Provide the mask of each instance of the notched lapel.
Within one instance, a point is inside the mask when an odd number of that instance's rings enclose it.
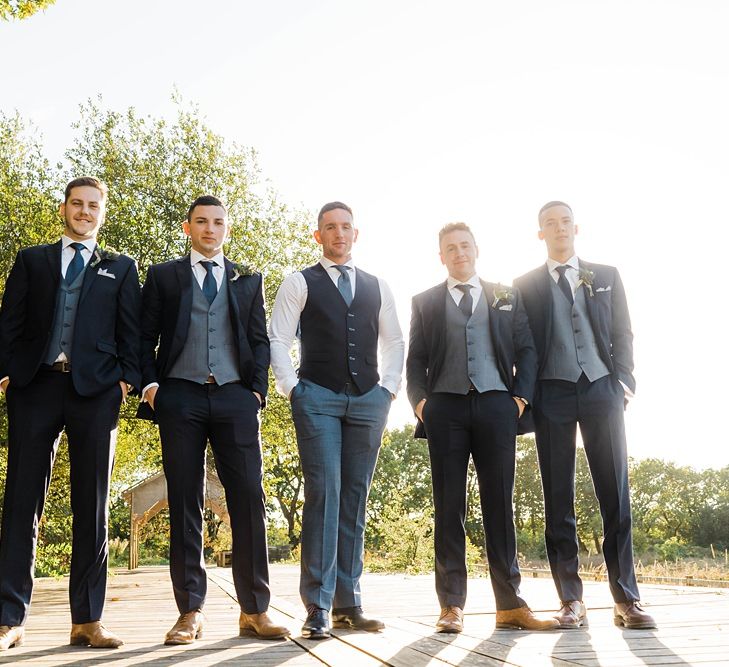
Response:
[[[83,302],[96,279],[97,272],[106,260],[103,260],[92,267],[91,265],[94,263],[99,246],[96,245],[93,253],[86,266],[83,279],[81,293],[79,299],[79,303]]]
[[[232,263],[224,257],[225,275],[224,279],[227,283],[229,306],[229,310],[232,322],[240,322],[240,304],[238,299],[243,285],[244,276],[239,275],[237,279],[233,280],[234,274],[234,268]],[[235,339],[238,340],[239,335],[238,326],[232,326]]]
[[[46,247],[45,252],[49,265],[50,274],[53,282],[53,287],[54,291],[57,290],[61,277],[61,263],[62,243],[59,239],[59,241]]]
[[[192,281],[194,278],[190,261],[190,256],[187,255],[177,260],[175,267],[179,289],[179,305],[178,316],[175,331],[175,340],[179,339],[184,343],[189,326],[192,306]]]
[[[552,300],[550,280],[552,280],[547,267],[546,262],[537,272],[535,279],[536,288],[539,296],[542,307],[544,323],[545,349],[548,350],[551,343],[552,323]]]
[[[431,306],[432,323],[438,323],[433,328],[433,347],[436,359],[443,358],[445,350],[444,349],[445,333],[447,324],[445,311],[446,305],[446,298],[451,298],[447,286],[446,280],[439,289],[435,290],[430,306]]]

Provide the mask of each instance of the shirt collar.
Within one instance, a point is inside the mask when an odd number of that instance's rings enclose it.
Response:
[[[224,254],[222,251],[217,254],[211,258],[205,256],[199,252],[194,249],[191,249],[190,256],[190,261],[192,266],[204,261],[213,261],[216,265],[220,267],[224,267]]]
[[[468,284],[472,286],[477,288],[481,286],[480,280],[477,274],[475,274],[466,281],[461,281],[449,275],[447,279],[447,285],[449,289],[454,289],[456,285],[463,284]]]
[[[547,258],[547,267],[550,273],[554,272],[555,268],[563,265],[567,265],[576,270],[579,271],[579,263],[577,255],[574,255],[565,262],[561,263],[551,258]]]
[[[87,239],[83,241],[80,241],[89,252],[93,253],[96,247],[97,243],[95,238],[93,239]],[[64,234],[61,238],[62,244],[62,249],[64,250],[72,244],[76,242],[72,239]]]
[[[320,263],[326,270],[330,269],[337,264],[337,263],[323,256],[320,259]],[[355,269],[353,261],[351,259],[344,263],[344,265],[349,267],[353,270]]]

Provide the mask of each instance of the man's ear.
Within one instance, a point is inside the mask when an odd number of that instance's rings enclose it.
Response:
[[[313,233],[313,236],[316,242],[320,245],[322,245],[320,230],[316,229]]]
[[[184,233],[189,237],[190,235],[190,223],[186,220],[185,219],[182,223],[182,228]]]

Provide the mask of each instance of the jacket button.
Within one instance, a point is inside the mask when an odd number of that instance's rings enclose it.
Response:
[[[351,361],[355,361],[355,357],[350,356],[349,359]]]

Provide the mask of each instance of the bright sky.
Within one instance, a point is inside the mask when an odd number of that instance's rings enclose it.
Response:
[[[46,12],[21,23],[0,24],[0,109],[32,119],[43,132],[50,159],[59,160],[70,141],[79,103],[100,92],[111,108],[136,107],[141,113],[170,114],[173,87],[199,106],[213,129],[231,140],[257,148],[265,174],[287,202],[316,211],[326,200],[341,199],[351,204],[361,231],[354,258],[360,266],[385,278],[394,290],[406,337],[412,296],[446,277],[437,255],[437,230],[446,222],[463,219],[475,230],[481,251],[479,273],[485,279],[506,282],[545,261],[545,249],[536,236],[536,213],[545,200],[564,199],[572,205],[579,228],[577,251],[585,260],[618,265],[627,290],[633,321],[638,392],[627,413],[629,451],[638,458],[654,456],[700,467],[729,465],[729,441],[722,421],[727,373],[727,207],[725,195],[729,181],[729,4],[721,0],[636,0],[470,1],[376,0],[341,2],[335,0],[201,1],[182,0],[60,0]],[[393,407],[391,427],[411,419],[404,391]]]

